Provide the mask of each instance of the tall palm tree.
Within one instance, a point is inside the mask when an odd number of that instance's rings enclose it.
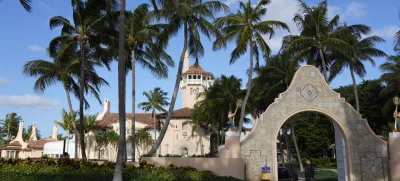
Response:
[[[231,14],[225,17],[218,18],[215,22],[216,26],[222,29],[224,35],[215,42],[213,47],[215,50],[226,46],[227,42],[236,41],[236,48],[232,51],[230,61],[231,64],[235,63],[247,50],[249,47],[250,57],[250,68],[248,74],[248,79],[246,87],[247,91],[241,106],[241,111],[238,128],[239,133],[242,130],[243,122],[245,115],[246,104],[250,94],[254,63],[252,58],[256,57],[256,68],[259,64],[259,55],[262,54],[264,58],[269,57],[271,51],[263,36],[268,34],[270,39],[275,33],[275,28],[281,28],[289,31],[288,26],[283,22],[272,20],[261,21],[262,17],[266,14],[267,10],[265,6],[269,4],[271,0],[260,0],[256,6],[252,6],[251,1],[249,0],[246,2],[248,3],[240,2],[240,8],[236,14]]]
[[[126,112],[125,108],[126,104],[126,91],[125,89],[126,85],[125,68],[126,68],[124,55],[125,51],[125,8],[126,4],[125,0],[121,0],[120,3],[119,28],[119,38],[118,43],[119,41],[118,62],[118,97],[119,103],[118,107],[119,111],[119,128],[120,126],[119,142],[120,148],[119,146],[117,157],[115,169],[113,179],[113,181],[122,181],[122,167],[126,152]]]
[[[149,5],[145,4],[141,4],[134,10],[132,14],[128,14],[126,23],[125,24],[125,31],[126,43],[127,51],[130,52],[130,56],[125,56],[131,60],[132,80],[132,125],[131,129],[132,131],[131,135],[132,151],[136,145],[135,143],[135,100],[135,66],[136,62],[142,64],[143,67],[149,70],[158,78],[166,78],[168,75],[168,66],[174,66],[174,63],[172,59],[164,50],[160,45],[154,42],[154,38],[160,33],[160,25],[150,25],[147,17]],[[135,152],[133,151],[132,154],[132,158],[135,158]]]
[[[358,35],[354,35],[354,37],[347,40],[347,41],[353,48],[356,54],[356,57],[349,57],[345,55],[341,56],[340,54],[335,55],[332,59],[336,59],[331,66],[331,69],[329,77],[330,81],[343,71],[343,69],[349,67],[353,83],[354,94],[356,103],[356,111],[360,112],[359,100],[357,90],[357,84],[355,78],[355,74],[362,78],[366,75],[366,70],[364,66],[363,62],[366,61],[370,62],[375,67],[375,62],[373,57],[382,57],[387,56],[386,53],[376,48],[375,47],[376,43],[380,43],[385,41],[384,39],[378,36],[371,36],[363,39]]]
[[[227,5],[218,1],[210,1],[204,2],[201,0],[194,1],[180,0],[156,0],[162,7],[152,13],[153,17],[166,22],[165,27],[158,37],[159,43],[164,46],[168,44],[168,40],[173,36],[181,29],[183,29],[183,46],[178,67],[176,80],[167,117],[165,120],[165,126],[161,129],[160,134],[155,143],[155,146],[150,150],[149,154],[154,155],[163,140],[171,118],[171,114],[174,109],[175,104],[179,88],[179,84],[181,79],[183,64],[185,53],[188,50],[193,57],[201,57],[205,53],[200,38],[200,32],[208,38],[212,36],[221,36],[219,31],[213,25],[209,20],[214,20],[214,13],[222,11],[228,11],[229,9]]]
[[[400,94],[400,50],[398,50],[396,55],[390,56],[387,58],[386,62],[381,65],[380,68],[383,73],[380,78],[387,85],[382,89],[381,94],[382,95],[386,96],[393,97]],[[385,113],[389,113],[389,110],[393,111],[393,104],[392,100],[388,100],[383,110]]]
[[[154,125],[153,124],[154,132],[154,139],[156,139],[157,123],[157,121],[155,117],[156,115],[156,111],[167,112],[167,111],[162,107],[170,105],[169,104],[167,96],[168,93],[163,91],[159,86],[148,92],[146,91],[143,92],[143,95],[147,98],[147,102],[142,102],[138,104],[138,108],[142,109],[146,112],[147,112],[151,111],[151,115],[153,119]]]
[[[66,151],[68,154],[69,150],[69,145],[70,135],[73,130],[73,124],[75,124],[77,115],[77,112],[75,111],[69,113],[64,110],[66,109],[62,109],[61,116],[62,114],[62,122],[60,121],[55,121],[55,123],[65,130],[66,132],[67,130],[67,146],[66,144],[67,149]],[[75,147],[75,151],[77,151],[77,150]],[[76,138],[75,140],[77,140]],[[76,147],[76,145],[74,146]]]
[[[62,55],[72,49],[74,50],[79,46],[80,58],[80,74],[79,92],[80,106],[79,111],[80,117],[79,121],[81,125],[85,124],[83,120],[84,116],[84,86],[87,79],[85,78],[86,72],[87,59],[89,58],[88,53],[93,53],[93,58],[99,62],[105,64],[109,69],[109,64],[112,59],[112,55],[107,48],[103,48],[104,45],[107,45],[111,42],[108,34],[113,27],[111,27],[112,23],[105,23],[109,15],[102,10],[106,10],[106,5],[103,1],[89,0],[85,1],[81,0],[72,0],[73,12],[73,23],[64,17],[60,16],[53,17],[49,20],[50,30],[58,27],[62,27],[61,31],[61,35],[52,39],[49,45],[49,49],[50,55],[56,54],[58,52]],[[84,137],[82,136],[80,138],[82,158],[86,158],[84,142]],[[85,134],[82,126],[79,131],[80,135]],[[63,48],[60,48],[60,44],[67,42]]]
[[[395,48],[393,49],[398,50],[400,50],[400,29],[397,33],[396,31],[395,38]],[[400,18],[400,12],[399,10],[399,15],[398,15]]]
[[[21,116],[18,116],[17,113],[9,113],[8,115],[7,113],[5,119],[1,120],[0,119],[0,123],[3,127],[2,128],[3,132],[7,134],[7,140],[9,141],[14,137],[12,136],[16,136],[18,131],[18,123],[23,120],[22,119]]]
[[[331,61],[326,57],[329,53],[334,52],[347,55],[352,57],[356,56],[352,46],[347,43],[345,39],[352,36],[352,33],[365,34],[370,31],[370,27],[359,24],[348,26],[338,27],[340,24],[340,19],[339,15],[334,16],[333,18],[329,20],[328,15],[328,7],[327,0],[322,1],[315,7],[309,7],[306,3],[301,0],[299,0],[300,4],[300,9],[293,19],[298,26],[301,32],[300,35],[291,35],[284,37],[283,44],[283,49],[295,56],[298,59],[307,60],[307,64],[313,64],[321,69],[325,80],[328,81],[328,75],[327,70]]]
[[[31,0],[19,0],[20,3],[27,12],[31,12]]]
[[[75,53],[75,50],[69,50],[64,53],[56,52],[52,53],[51,56],[54,60],[53,62],[41,59],[29,61],[24,64],[23,69],[24,74],[33,77],[37,77],[33,90],[38,93],[42,93],[50,86],[59,82],[62,84],[66,94],[69,107],[69,113],[71,116],[74,115],[74,111],[72,105],[70,93],[73,93],[78,99],[80,97],[79,90],[80,86],[76,83],[79,79],[80,71],[80,61],[77,57],[77,53]],[[91,93],[101,103],[99,95],[99,89],[103,84],[108,85],[107,81],[97,75],[95,68],[100,65],[96,62],[91,60],[86,63],[86,74],[87,74],[84,88],[86,91],[86,93]],[[72,122],[73,131],[75,139],[75,158],[77,158],[77,154],[78,135],[77,128],[75,122]],[[66,47],[65,42],[59,42],[60,50]],[[87,106],[89,105],[85,98],[84,100]]]

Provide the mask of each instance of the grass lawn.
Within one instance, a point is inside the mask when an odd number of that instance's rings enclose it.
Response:
[[[315,176],[315,180],[318,181],[338,181],[337,175],[338,174],[330,170],[323,170],[317,169],[317,174]]]

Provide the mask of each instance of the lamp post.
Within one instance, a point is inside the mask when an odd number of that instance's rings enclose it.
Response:
[[[395,106],[394,118],[395,122],[394,127],[394,131],[392,132],[398,132],[397,125],[397,117],[399,117],[398,112],[398,105],[400,104],[400,100],[398,96],[397,95],[393,98],[393,102]]]

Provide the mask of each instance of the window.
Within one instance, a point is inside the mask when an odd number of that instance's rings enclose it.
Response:
[[[164,145],[166,146],[166,154],[168,154],[168,144]]]
[[[192,75],[188,75],[188,79],[192,79]]]
[[[201,79],[201,75],[197,75],[197,79]]]
[[[60,155],[59,154],[55,154],[55,158],[59,158]]]
[[[100,152],[100,159],[105,159],[105,149],[101,149]]]
[[[18,153],[20,152],[16,151],[6,151],[6,158],[18,158]]]
[[[203,80],[206,80],[206,78],[207,77],[203,76]]]
[[[182,147],[181,150],[181,156],[187,156],[188,154],[188,149],[186,147]]]
[[[188,123],[182,123],[182,130],[188,130],[189,128],[187,127],[189,127]]]
[[[178,134],[176,134],[176,140],[178,140]]]

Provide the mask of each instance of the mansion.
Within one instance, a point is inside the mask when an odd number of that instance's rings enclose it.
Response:
[[[204,70],[200,65],[196,64],[189,66],[189,55],[186,51],[184,62],[184,68],[180,85],[180,89],[182,92],[182,104],[183,108],[175,110],[172,113],[170,122],[162,143],[158,150],[158,155],[204,155],[210,152],[210,134],[206,134],[202,128],[198,127],[192,132],[192,127],[190,123],[192,114],[192,110],[196,102],[202,98],[197,98],[199,93],[203,92],[212,85],[214,78],[213,74]],[[104,160],[115,161],[117,149],[111,145],[97,147],[96,140],[96,131],[91,131],[85,135],[86,146],[87,150],[86,154],[88,159],[100,159]],[[97,118],[98,126],[103,128],[97,131],[112,130],[119,134],[119,113],[111,113],[110,108],[111,100],[105,99],[103,104],[104,108]],[[136,130],[141,129],[145,129],[151,136],[153,140],[156,140],[159,134],[159,130],[155,128],[154,121],[150,113],[135,113],[135,126]],[[45,144],[44,152],[50,155],[55,155],[62,151],[62,141]],[[147,153],[150,149],[152,145],[145,146],[136,146],[135,155],[137,161],[140,156]],[[126,113],[126,132],[127,138],[131,133],[132,117],[132,113]],[[74,156],[74,139],[70,139],[67,151],[72,159]],[[157,122],[161,122],[161,126],[167,116],[166,113],[156,115]],[[132,151],[130,143],[127,143],[127,156],[128,160],[132,160],[131,155]],[[77,157],[80,157],[79,152]]]

